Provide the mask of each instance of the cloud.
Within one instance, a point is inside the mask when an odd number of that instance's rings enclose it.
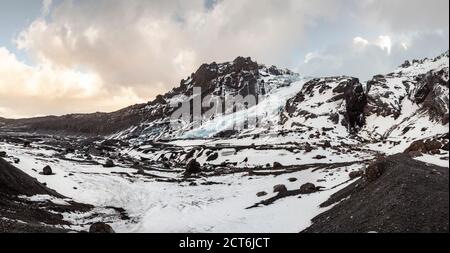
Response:
[[[85,72],[53,65],[48,63],[43,63],[36,66],[30,66],[17,60],[15,56],[5,48],[0,48],[0,106],[2,115],[10,117],[18,117],[34,115],[39,115],[43,113],[50,114],[72,113],[90,110],[95,106],[99,110],[112,110],[127,106],[138,101],[142,101],[131,89],[123,88],[116,90],[110,90],[105,87],[103,82],[99,76],[92,72]]]
[[[49,61],[54,64],[70,68],[77,66],[88,68],[96,72],[111,86],[129,85],[135,87],[137,91],[149,97],[156,95],[152,91],[156,86],[171,87],[195,70],[200,64],[205,62],[230,60],[239,55],[251,56],[271,64],[285,64],[290,57],[286,52],[291,51],[300,44],[304,26],[313,19],[332,15],[339,5],[322,0],[313,1],[299,0],[287,0],[282,2],[270,0],[253,1],[249,0],[237,1],[218,1],[208,8],[203,1],[140,1],[136,0],[124,1],[98,0],[100,1],[64,1],[60,6],[55,6],[49,18],[42,18],[37,20],[21,33],[17,41],[18,47],[29,52],[38,61]]]
[[[0,87],[10,95],[0,91],[0,107],[10,115],[61,114],[71,112],[111,111],[126,105],[149,100],[175,86],[203,63],[229,61],[240,55],[250,56],[259,62],[297,69],[303,73],[315,75],[350,74],[366,78],[376,72],[389,71],[392,66],[412,57],[424,57],[448,47],[448,0],[398,0],[394,1],[380,0],[196,0],[155,0],[151,1],[135,0],[61,0],[57,1],[43,0],[42,15],[37,18],[15,38],[17,49],[27,53],[33,61],[30,65],[17,61],[12,53],[4,50],[0,72],[9,73],[14,66],[14,76],[0,76]],[[321,35],[313,39],[311,31]],[[34,105],[28,107],[25,100]],[[331,29],[338,22],[340,26]]]
[[[385,74],[391,72],[407,59],[420,59],[426,57],[434,57],[444,52],[448,44],[448,36],[435,32],[419,33],[409,36],[401,36],[394,39],[386,35],[380,35],[371,40],[363,38],[358,36],[348,41],[328,46],[324,49],[306,54],[304,60],[300,62],[296,70],[304,75],[313,76],[321,76],[346,75],[358,77],[362,80],[368,80],[377,74]]]
[[[442,29],[448,31],[449,17],[449,0],[429,0],[425,1],[421,0],[359,0],[359,9],[357,13],[361,20],[369,23],[369,25],[384,25],[393,32],[401,32],[403,33],[421,31],[430,31]]]

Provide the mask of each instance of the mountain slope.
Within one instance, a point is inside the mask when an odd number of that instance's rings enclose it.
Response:
[[[449,233],[449,208],[448,204],[449,192],[449,173],[448,168],[434,166],[413,160],[405,155],[397,155],[381,159],[367,168],[365,178],[358,180],[332,196],[322,207],[338,204],[332,208],[313,219],[313,225],[302,232],[313,233],[365,233],[369,232],[388,233],[410,232],[429,233]]]

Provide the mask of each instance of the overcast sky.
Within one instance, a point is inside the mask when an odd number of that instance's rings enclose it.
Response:
[[[151,100],[157,95],[168,91],[197,69],[200,63],[229,61],[240,55],[252,57],[260,63],[288,68],[308,76],[353,75],[365,81],[376,74],[389,72],[407,59],[433,57],[449,49],[449,0],[188,0],[2,0],[0,6],[0,117],[22,117],[79,112],[112,111],[133,104]]]

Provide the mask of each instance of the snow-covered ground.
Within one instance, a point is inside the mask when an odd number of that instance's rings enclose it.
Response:
[[[313,217],[327,210],[319,207],[331,195],[351,183],[348,175],[351,171],[363,169],[364,165],[360,163],[331,169],[310,169],[279,175],[251,176],[244,172],[207,177],[195,179],[196,186],[189,181],[173,183],[162,182],[140,175],[135,175],[135,169],[121,167],[105,168],[100,165],[85,165],[75,162],[53,158],[53,152],[36,148],[25,148],[2,143],[2,149],[12,157],[19,158],[20,162],[16,166],[58,192],[75,201],[94,205],[99,208],[109,206],[124,208],[131,219],[126,221],[112,219],[110,223],[116,231],[121,232],[282,232],[299,232],[309,226]],[[323,191],[307,195],[295,196],[283,198],[270,205],[247,209],[256,203],[274,196],[273,185],[284,184],[290,190],[295,190],[308,181],[324,187]],[[65,218],[76,224],[72,229],[86,229],[85,218],[89,215],[80,213],[76,214],[65,214]],[[49,200],[62,205],[66,200],[55,199],[48,196],[34,196],[29,199],[38,201]],[[46,165],[50,165],[55,173],[51,176],[45,176],[38,173]],[[169,177],[182,177],[179,173],[162,173]],[[267,191],[267,196],[257,197],[256,192]],[[296,182],[289,182],[289,178],[297,178]],[[126,176],[117,173],[126,173],[131,176]]]

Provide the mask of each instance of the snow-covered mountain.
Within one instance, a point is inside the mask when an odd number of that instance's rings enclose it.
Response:
[[[119,232],[299,232],[311,226],[313,218],[317,224],[310,231],[326,231],[327,215],[333,216],[338,224],[348,224],[345,217],[356,208],[353,203],[364,203],[366,194],[381,202],[373,203],[378,209],[371,224],[362,223],[363,215],[355,215],[354,231],[396,231],[400,229],[420,229],[417,224],[408,224],[410,219],[433,223],[433,230],[448,230],[448,218],[443,220],[424,208],[412,205],[410,199],[400,203],[404,196],[427,195],[425,203],[433,197],[442,200],[433,212],[448,215],[448,187],[441,183],[448,181],[449,139],[449,52],[432,59],[407,61],[391,73],[378,75],[368,82],[362,82],[356,77],[343,76],[310,78],[293,72],[259,64],[248,58],[238,57],[233,62],[205,64],[171,91],[146,104],[135,105],[116,112],[16,120],[0,119],[0,158],[58,192],[41,196],[8,196],[8,200],[18,199],[23,202],[55,208],[54,203],[89,204],[85,211],[65,209],[55,226],[59,229],[83,230],[96,221],[108,222]],[[221,102],[237,96],[257,98],[252,102],[241,101],[228,107],[226,103],[204,103],[199,117],[172,117],[183,107],[193,111],[196,102],[211,98]],[[412,212],[391,219],[386,227],[380,226],[378,214],[385,212],[395,216],[392,210],[384,210],[392,203]],[[414,166],[414,180],[408,180],[409,172],[398,168],[402,160],[402,167]],[[378,190],[387,186],[393,194],[391,199],[381,203],[387,197]],[[9,216],[8,223],[23,222],[22,218]],[[41,168],[50,165],[54,173],[44,173]],[[415,182],[428,186],[415,188]],[[9,170],[14,170],[10,165],[3,165]],[[332,231],[340,231],[337,224]],[[416,213],[427,213],[417,218]],[[0,170],[0,178],[6,170]],[[202,92],[193,92],[200,87]]]

